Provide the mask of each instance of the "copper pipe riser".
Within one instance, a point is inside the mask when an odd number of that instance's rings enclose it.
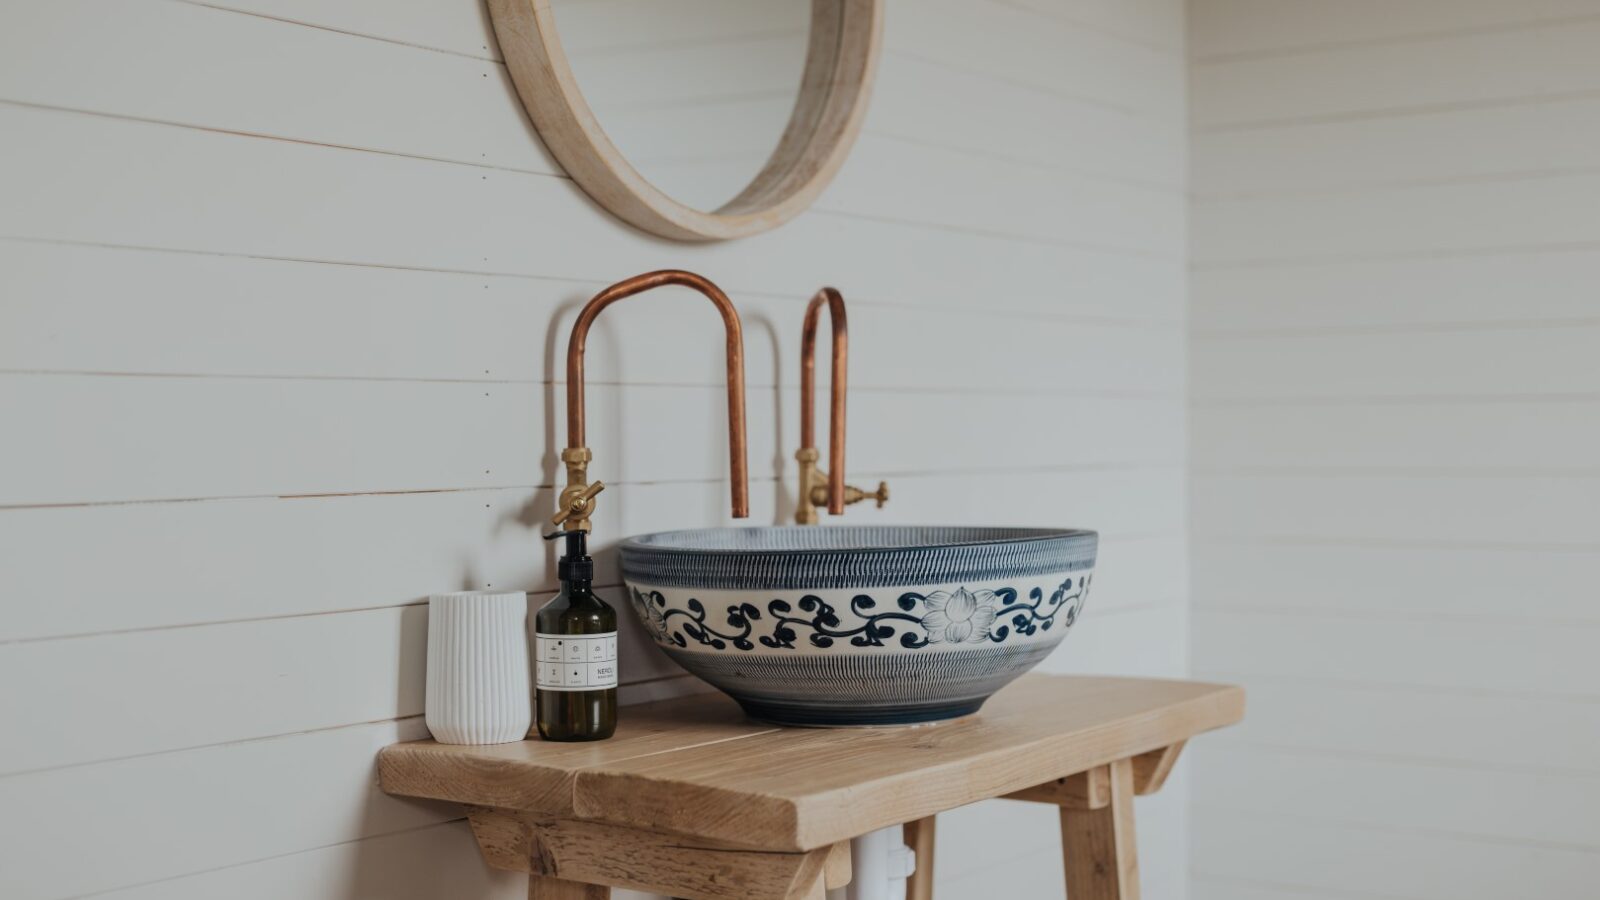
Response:
[[[704,277],[683,270],[661,270],[643,274],[615,283],[595,295],[580,311],[569,338],[567,365],[567,447],[561,455],[567,470],[567,482],[560,501],[567,528],[588,530],[594,502],[592,494],[585,500],[581,498],[587,490],[587,465],[592,456],[586,446],[584,360],[588,331],[600,313],[613,303],[661,286],[676,285],[693,288],[713,303],[722,317],[725,333],[732,516],[745,519],[749,514],[744,365],[742,328],[738,313],[724,292]]]

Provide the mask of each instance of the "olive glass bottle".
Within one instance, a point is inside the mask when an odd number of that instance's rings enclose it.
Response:
[[[551,534],[546,539],[566,537],[566,552],[557,566],[562,590],[536,614],[536,661],[537,729],[544,739],[554,741],[582,741],[606,739],[614,734],[617,712],[617,611],[593,593],[593,561],[586,553],[586,531],[568,531]]]

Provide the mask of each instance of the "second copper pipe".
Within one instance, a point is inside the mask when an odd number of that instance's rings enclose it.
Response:
[[[848,327],[844,301],[840,292],[831,287],[824,287],[815,294],[808,304],[803,324],[801,357],[802,375],[800,394],[801,416],[801,448],[815,448],[815,367],[816,340],[821,310],[825,304],[828,308],[832,330],[830,428],[829,434],[828,509],[831,515],[842,515],[845,504],[845,440],[848,337]],[[807,503],[811,499],[801,496],[800,502]]]

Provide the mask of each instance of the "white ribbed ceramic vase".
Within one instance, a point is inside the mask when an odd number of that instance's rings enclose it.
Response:
[[[466,592],[430,595],[425,707],[426,726],[438,742],[452,744],[488,744],[520,741],[527,735],[532,719],[531,670],[529,644],[526,631],[527,597],[521,592]]]

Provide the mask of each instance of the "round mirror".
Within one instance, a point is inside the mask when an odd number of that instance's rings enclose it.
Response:
[[[502,52],[524,105],[547,146],[575,181],[610,212],[651,233],[682,240],[715,240],[754,234],[777,226],[808,206],[842,164],[864,116],[881,27],[881,0],[490,0],[489,6]]]

